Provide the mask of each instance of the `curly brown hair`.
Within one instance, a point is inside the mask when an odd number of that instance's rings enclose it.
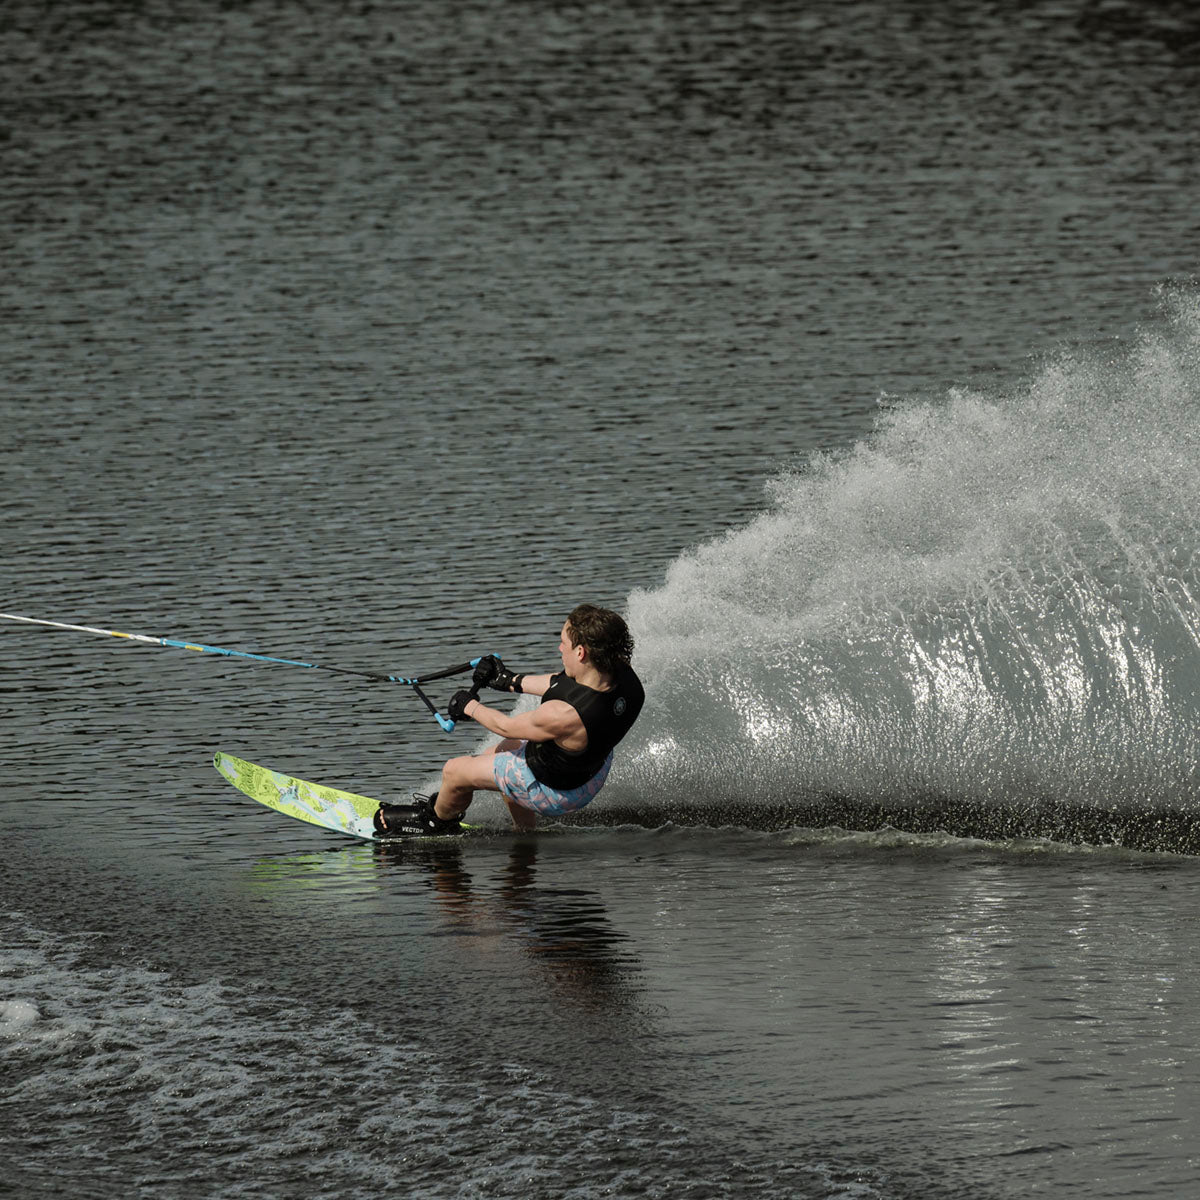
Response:
[[[566,621],[568,635],[573,646],[584,646],[595,667],[604,674],[611,675],[619,668],[630,666],[634,648],[633,638],[623,618],[614,611],[589,604],[580,604],[572,610]]]

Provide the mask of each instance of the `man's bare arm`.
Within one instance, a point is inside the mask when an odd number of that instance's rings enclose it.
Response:
[[[569,747],[573,736],[583,733],[584,727],[577,711],[564,701],[551,700],[528,712],[509,714],[490,708],[477,699],[464,706],[464,715],[473,719],[490,731],[502,737],[531,741],[545,741],[554,740]]]
[[[552,675],[546,674],[544,675],[524,675],[521,679],[521,692],[528,695],[541,696],[547,691],[551,683]]]

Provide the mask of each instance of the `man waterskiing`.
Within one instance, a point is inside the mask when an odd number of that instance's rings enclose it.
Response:
[[[598,795],[611,769],[614,748],[631,728],[644,704],[644,690],[631,665],[633,639],[623,618],[610,610],[586,604],[574,608],[561,629],[559,650],[563,671],[550,675],[516,674],[492,655],[480,661],[473,678],[474,689],[457,692],[446,709],[455,722],[468,716],[503,740],[479,754],[452,758],[444,765],[438,794],[410,805],[381,805],[375,819],[376,830],[383,836],[452,834],[461,831],[461,820],[477,790],[500,791],[518,830],[532,830],[537,815],[554,816],[579,810]],[[482,687],[543,697],[540,705],[527,713],[509,714],[487,706],[473,693]]]

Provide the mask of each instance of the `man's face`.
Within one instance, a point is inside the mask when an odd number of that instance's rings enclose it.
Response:
[[[583,648],[574,646],[571,641],[568,623],[564,623],[561,631],[559,651],[564,671],[573,678],[583,658]]]

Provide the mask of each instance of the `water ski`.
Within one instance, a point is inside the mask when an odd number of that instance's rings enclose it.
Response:
[[[385,811],[394,809],[387,832],[378,832],[374,821],[381,802],[364,796],[295,778],[218,751],[214,758],[214,766],[229,782],[252,799],[287,816],[347,836],[369,841],[418,836],[424,838],[433,837],[408,814],[412,806],[386,806]],[[440,836],[453,837],[460,834],[448,832]],[[472,826],[462,825],[461,830],[470,830]]]

